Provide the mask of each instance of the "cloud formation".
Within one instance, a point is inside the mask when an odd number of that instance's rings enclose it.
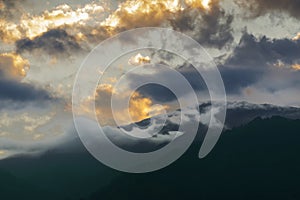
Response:
[[[192,0],[177,1],[165,0],[128,0],[119,4],[117,9],[112,10],[100,3],[91,3],[73,8],[65,4],[60,5],[50,10],[46,10],[38,14],[23,13],[20,17],[13,20],[2,18],[0,20],[0,40],[5,43],[16,44],[17,53],[30,52],[35,52],[46,53],[50,55],[61,55],[66,56],[79,50],[88,49],[95,44],[122,31],[142,27],[169,27],[187,34],[192,37],[205,46],[221,48],[233,40],[231,24],[234,16],[226,14],[219,4],[219,0],[204,0],[200,1]],[[2,6],[12,10],[16,7],[6,1],[7,6]],[[106,13],[110,13],[107,17]]]
[[[0,76],[9,78],[13,79],[17,79],[19,80],[26,76],[26,73],[29,69],[29,61],[21,57],[19,54],[11,52],[12,53],[6,53],[0,54]]]
[[[229,42],[233,40],[231,24],[233,19],[233,15],[227,15],[223,9],[219,5],[219,0],[214,0],[210,1],[205,0],[201,1],[191,0],[180,1],[178,0],[174,1],[166,0],[136,0],[132,1],[126,1],[119,5],[118,9],[100,24],[112,35],[121,31],[141,27],[154,27],[156,26],[171,27],[176,30],[186,33],[204,45],[216,47],[220,48]]]
[[[148,84],[144,85],[137,90],[141,95],[149,97],[155,101],[159,103],[163,103],[176,101],[178,97],[179,98],[183,98],[189,96],[188,91],[178,89],[178,93],[176,98],[175,94],[171,90],[165,87],[158,84]],[[143,81],[147,82],[158,83],[162,80],[171,84],[176,88],[182,88],[182,83],[174,81],[174,77],[170,76],[168,71],[159,70],[155,70],[155,72],[151,74],[145,74],[133,73],[128,76],[130,87],[134,87],[136,82],[143,82]],[[204,93],[207,92],[207,88],[203,79],[199,73],[194,67],[189,64],[185,64],[174,69],[177,71],[188,81],[192,88],[196,93],[200,91]]]
[[[300,88],[299,82],[299,65],[300,61],[299,57],[300,53],[300,40],[284,39],[270,39],[265,36],[257,37],[244,31],[239,43],[234,49],[230,56],[221,62],[218,67],[224,82],[227,94],[229,95],[251,95],[250,88],[255,87],[260,89],[262,94],[264,89],[265,92],[274,93],[287,88]],[[140,94],[151,97],[154,100],[160,102],[173,102],[176,98],[173,93],[167,89],[157,85],[151,84],[138,89]],[[179,72],[186,78],[196,92],[207,93],[207,88],[201,76],[193,67],[188,64],[185,64],[175,69]],[[166,80],[170,79],[169,74],[162,71],[160,71],[153,74],[131,74],[129,78],[130,82],[133,84],[142,80],[149,81],[153,81]],[[187,95],[183,90],[181,96]],[[178,84],[177,88],[181,88]]]
[[[299,40],[300,38],[300,33],[298,33],[294,38],[293,36],[293,40]]]
[[[52,149],[58,146],[64,146],[68,142],[73,139],[76,135],[72,135],[65,133],[67,128],[62,128],[61,126],[62,120],[66,123],[70,124],[70,120],[67,119],[60,116],[52,110],[51,113],[40,111],[37,113],[30,111],[30,113],[22,111],[19,113],[1,113],[0,128],[1,126],[0,135],[0,151],[2,151],[0,158],[1,159],[11,156],[20,154],[22,155],[26,154],[33,155],[38,155],[50,149]],[[19,114],[18,117],[14,115]]]
[[[210,47],[214,47],[221,48],[233,40],[232,29],[231,25],[233,21],[233,15],[229,14],[226,14],[224,10],[219,6],[218,1],[213,1],[209,10],[209,12],[199,12],[192,8],[188,8],[180,13],[175,19],[171,20],[171,23],[174,30],[180,31],[190,36],[201,44]]]
[[[300,11],[299,13],[300,7],[300,2],[297,0],[246,0],[248,1],[242,0],[235,0],[236,3],[242,8],[246,9],[250,11],[252,15],[252,17],[256,17],[267,14],[267,13],[275,11],[275,12],[280,13],[284,12],[290,15],[291,16],[299,19],[300,17]]]
[[[161,114],[162,110],[168,108],[167,106],[157,107],[153,106],[153,102],[151,98],[142,95],[137,91],[132,91],[128,90],[120,92],[115,89],[113,85],[107,84],[100,84],[97,88],[96,92],[94,97],[88,97],[81,103],[80,110],[76,111],[76,113],[84,116],[89,117],[93,115],[92,111],[93,103],[95,101],[95,110],[97,118],[101,125],[116,125],[117,122],[122,125],[137,122],[155,115]],[[112,101],[113,95],[116,100],[116,104],[120,106],[120,102],[126,102],[129,98],[129,104],[125,108],[121,108],[117,107],[114,114],[112,112]]]
[[[70,55],[77,52],[83,51],[83,50],[80,45],[77,41],[75,37],[68,34],[65,30],[61,29],[51,29],[40,36],[36,37],[33,39],[25,38],[27,39],[18,40],[16,43],[17,52],[20,53],[27,52],[38,51],[40,50],[50,55],[58,55],[63,56]]]
[[[8,21],[5,19],[0,19],[0,38],[5,42],[13,42],[25,38],[33,39],[43,34],[52,29],[57,29],[66,26],[80,25],[84,25],[86,21],[90,20],[93,16],[98,15],[104,11],[103,7],[94,3],[90,3],[92,4],[87,4],[81,8],[73,9],[69,6],[65,4],[60,5],[53,9],[49,11],[47,10],[39,15],[30,15],[30,13],[23,13],[21,19],[16,23],[12,21]],[[11,8],[13,4],[8,8],[7,9]]]
[[[37,87],[28,83],[21,82],[26,75],[26,73],[29,68],[29,61],[23,58],[17,53],[4,53],[0,55],[0,101],[4,101],[27,102],[30,101],[51,100],[52,98],[50,94],[45,90]]]
[[[13,0],[15,1],[7,0],[0,0],[0,14],[1,18],[6,19],[10,18],[14,16],[22,14],[21,13],[20,4],[26,1],[24,0]]]
[[[18,82],[13,80],[3,79],[0,78],[0,100],[7,100],[16,102],[20,102],[41,101],[46,101],[51,100],[53,99],[51,95],[48,91],[39,88],[31,84]]]
[[[128,64],[135,66],[144,65],[142,64],[150,63],[151,60],[149,56],[142,56],[139,52],[138,54],[134,56],[129,59]]]
[[[290,65],[295,64],[299,60],[300,48],[300,40],[282,39],[270,39],[265,36],[260,38],[256,38],[253,34],[244,33],[241,39],[239,45],[235,49],[231,57],[226,61],[225,65],[229,65],[234,67],[251,68],[261,68],[267,65],[273,65],[279,60],[286,64]]]
[[[297,66],[300,61],[299,57],[300,53],[300,40],[284,39],[270,39],[265,36],[258,38],[251,34],[245,32],[242,37],[238,46],[234,50],[231,56],[224,62],[223,66],[219,67],[228,93],[239,93],[245,88],[254,84],[267,76],[269,77],[278,74],[275,76],[286,79],[286,82],[290,82],[297,80],[293,71],[297,71]],[[277,68],[281,69],[280,71],[276,70]],[[267,87],[267,83],[265,87]]]

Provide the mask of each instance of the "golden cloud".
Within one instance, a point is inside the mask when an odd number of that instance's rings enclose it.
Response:
[[[279,60],[272,65],[278,68],[287,69],[291,70],[296,71],[300,70],[300,64],[297,63],[293,64],[289,64],[285,63],[280,60]]]
[[[65,4],[57,6],[56,8],[50,11],[46,10],[40,15],[30,15],[29,13],[23,14],[18,25],[12,22],[8,22],[2,19],[0,21],[0,36],[3,41],[9,43],[26,37],[27,38],[32,39],[36,37],[41,35],[51,29],[59,28],[65,26],[69,26],[77,24],[80,25],[84,25],[86,21],[90,20],[94,16],[95,16],[104,11],[103,7],[94,3],[89,4],[81,8],[73,9],[68,5]]]
[[[6,151],[4,150],[0,150],[0,157],[4,156],[6,153]]]
[[[299,40],[300,38],[300,33],[299,33],[292,39],[295,40]]]
[[[210,0],[187,0],[183,1],[177,0],[129,0],[124,2],[119,5],[117,10],[101,23],[101,26],[106,28],[107,31],[112,35],[122,30],[140,27],[153,26],[160,26],[165,23],[169,20],[173,19],[179,13],[183,12],[187,8],[196,8],[200,9],[205,10],[209,9],[211,2]]]
[[[150,61],[151,61],[149,56],[142,56],[139,52],[137,55],[130,58],[128,62],[128,64],[132,65],[137,66],[148,63],[150,63]]]
[[[122,31],[139,27],[143,27],[172,26],[172,21],[176,20],[178,17],[186,11],[195,10],[205,12],[210,11],[210,9],[213,5],[218,3],[218,0],[134,0],[127,0],[127,1],[120,3],[117,9],[111,12],[109,16],[105,18],[105,13],[110,12],[104,4],[91,3],[75,9],[66,4],[60,5],[49,11],[47,10],[38,15],[32,15],[29,13],[22,14],[20,21],[17,23],[0,19],[0,38],[3,42],[12,43],[18,40],[25,38],[33,39],[49,31],[49,30],[62,28],[70,35],[75,37],[78,42],[97,42]]]
[[[137,122],[147,118],[151,117],[150,114],[151,108],[153,104],[151,99],[146,97],[142,97],[138,92],[134,92],[132,96],[131,97],[129,104],[129,112],[131,117],[134,122]]]
[[[122,122],[120,123],[125,124],[136,122],[150,117],[151,109],[153,103],[151,99],[146,97],[141,96],[138,92],[133,92],[129,102],[129,112],[131,119],[129,119],[127,114],[126,114],[128,110],[118,110],[115,114],[116,121]],[[108,84],[103,84],[98,86],[95,98],[96,100],[96,113],[100,122],[109,123],[113,123],[113,115],[111,109],[111,98],[113,93],[118,96],[120,101],[124,100],[126,95],[124,93],[120,94],[116,93],[112,85]]]
[[[300,64],[293,64],[291,67],[293,70],[298,71],[300,70]]]
[[[111,99],[113,94],[116,95],[119,101],[124,101],[128,94],[131,94],[130,91],[123,92],[118,94],[114,89],[112,85],[108,84],[100,84],[97,89],[94,97],[89,97],[82,102],[80,108],[81,109],[76,112],[84,115],[88,117],[93,116],[91,109],[93,102],[95,102],[96,111],[96,115],[101,125],[115,125],[116,120],[122,124],[128,124],[140,121],[151,117],[163,113],[164,110],[170,108],[167,106],[153,106],[153,102],[150,98],[142,96],[141,94],[135,91],[131,95],[128,108],[121,110],[116,110],[113,116],[111,105]],[[128,117],[128,110],[130,115]]]
[[[189,6],[196,8],[202,8],[206,10],[209,10],[212,3],[212,1],[210,0],[185,0],[186,4]]]
[[[18,54],[14,53],[2,53],[4,54],[0,54],[0,70],[3,74],[5,76],[16,79],[21,79],[26,76],[26,73],[29,69],[29,61],[23,58]]]
[[[0,113],[0,126],[1,128],[0,137],[16,141],[24,141],[29,142],[46,139],[52,137],[60,135],[64,132],[61,127],[61,120],[57,119],[57,111],[53,111],[59,107],[55,106],[51,111],[42,112],[42,113],[37,112],[30,110],[32,111],[27,112],[23,110],[19,111],[9,112],[4,112]],[[47,126],[52,123],[51,127]]]
[[[0,10],[4,10],[5,9],[5,5],[1,0],[0,2]]]

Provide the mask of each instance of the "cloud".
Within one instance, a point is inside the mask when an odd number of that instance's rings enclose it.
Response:
[[[50,94],[45,90],[37,87],[28,83],[22,82],[22,79],[26,76],[26,72],[29,68],[29,61],[23,58],[19,54],[13,53],[5,53],[0,55],[0,99],[3,106],[3,101],[23,102],[51,100],[52,98]]]
[[[135,66],[144,65],[142,64],[150,63],[150,61],[151,61],[149,56],[142,56],[140,53],[138,54],[137,55],[130,58],[128,62],[128,64]]]
[[[235,48],[229,57],[222,61],[218,67],[224,82],[227,94],[230,95],[243,95],[246,89],[250,87],[258,87],[271,93],[288,88],[300,88],[299,82],[300,44],[300,40],[284,39],[270,39],[265,36],[261,37],[256,37],[253,35],[245,32],[241,38],[239,43]],[[175,95],[167,89],[157,85],[154,84],[150,85],[146,85],[139,89],[140,94],[151,97],[153,100],[161,102],[170,102],[176,99]],[[202,78],[194,68],[188,64],[185,64],[175,69],[179,72],[186,78],[196,92],[207,92],[207,88]],[[129,79],[131,83],[140,82],[141,80],[158,82],[160,80],[168,80],[172,81],[168,73],[164,73],[164,71],[158,71],[152,74],[132,74]],[[188,95],[183,90],[181,96]],[[177,88],[181,87],[178,82]]]
[[[51,96],[46,90],[40,89],[32,85],[27,83],[23,83],[11,80],[4,79],[0,79],[0,99],[3,100],[8,100],[18,102],[39,101],[45,101],[50,100],[53,98]]]
[[[112,34],[122,31],[134,28],[141,27],[152,27],[159,26],[175,15],[183,9],[181,2],[177,0],[173,1],[167,0],[136,0],[132,1],[126,1],[120,4],[116,10],[107,18],[100,25],[104,27]]]
[[[65,31],[65,36],[56,35],[57,39],[52,38],[51,42],[55,42],[55,46],[61,46],[65,47],[66,43],[60,40],[68,40],[69,45],[75,45],[74,41],[79,45],[90,45],[101,41],[122,31],[128,30],[141,27],[169,27],[187,34],[194,38],[202,44],[207,46],[221,48],[229,42],[233,40],[231,24],[234,16],[226,14],[219,4],[219,0],[202,0],[204,1],[188,0],[181,1],[179,0],[133,0],[135,1],[128,0],[119,4],[117,9],[112,11],[99,3],[91,3],[74,9],[65,4],[60,5],[51,10],[47,10],[37,15],[32,15],[29,13],[24,13],[20,20],[16,22],[5,19],[0,19],[0,39],[4,42],[9,43],[13,43],[17,41],[17,47],[20,52],[24,49],[30,50],[40,48],[36,46],[52,44],[44,41],[46,35],[53,34],[54,31]],[[47,47],[39,47],[45,51]],[[105,13],[111,12],[106,18]],[[50,49],[47,53],[54,53]]]
[[[76,110],[76,114],[77,113],[84,116],[89,117],[93,115],[92,110],[93,106],[93,102],[95,102],[95,110],[97,118],[101,125],[122,125],[137,122],[150,117],[154,115],[161,114],[162,110],[168,108],[167,106],[161,107],[157,107],[153,106],[153,102],[151,98],[142,95],[137,91],[124,90],[120,91],[115,90],[114,86],[109,84],[100,84],[97,88],[96,92],[94,97],[88,97],[84,100],[81,103],[79,110]],[[113,94],[116,102],[115,108],[114,106],[115,112],[113,116],[112,109],[112,102]],[[127,102],[129,99],[129,104],[124,107],[120,106]]]
[[[298,71],[300,70],[300,64],[293,64],[291,67],[293,70]]]
[[[232,56],[227,60],[225,64],[235,67],[250,68],[261,68],[261,67],[276,63],[279,60],[286,64],[293,64],[299,60],[300,48],[300,40],[282,39],[270,39],[265,36],[260,38],[256,38],[253,34],[244,33],[241,39],[239,45],[235,49]]]
[[[299,33],[292,39],[295,40],[299,40],[300,38],[300,33]]]
[[[40,36],[36,37],[32,40],[28,38],[16,41],[16,45],[17,51],[18,53],[37,51],[39,50],[47,53],[50,55],[58,55],[63,56],[70,55],[73,53],[78,52],[83,50],[76,40],[76,38],[68,34],[65,30],[59,29],[51,29]]]
[[[238,46],[234,50],[231,56],[224,62],[223,66],[219,66],[226,88],[227,92],[236,94],[241,92],[245,88],[254,84],[260,81],[266,77],[270,78],[276,74],[277,78],[284,78],[286,82],[292,82],[294,79],[295,73],[289,71],[293,71],[297,70],[297,65],[300,61],[299,57],[300,53],[300,41],[288,39],[270,39],[265,36],[258,38],[251,34],[245,32],[242,37]],[[267,83],[266,83],[265,87],[271,87]],[[276,68],[281,68],[281,70],[277,70]],[[286,73],[285,70],[289,70]],[[265,86],[259,85],[263,87]]]
[[[201,44],[206,46],[213,47],[221,48],[233,40],[233,36],[232,34],[233,30],[231,26],[233,19],[233,15],[227,14],[225,12],[218,4],[217,0],[216,2],[211,5],[209,12],[197,12],[193,9],[186,9],[181,13],[173,20],[171,20],[172,27],[176,30],[187,34],[197,41]]]
[[[55,29],[66,27],[72,28],[72,26],[80,26],[84,25],[86,21],[95,20],[95,17],[104,11],[103,7],[95,3],[90,3],[76,9],[73,9],[69,6],[65,4],[60,5],[53,9],[49,11],[47,10],[39,15],[32,15],[29,13],[24,13],[23,11],[21,18],[18,23],[4,19],[0,19],[0,38],[5,42],[9,42],[11,43],[24,38],[34,39],[34,38],[42,35],[50,30]],[[6,10],[13,7],[13,3],[5,3],[2,5],[10,5]]]
[[[117,10],[114,12],[105,20],[101,24],[111,35],[129,29],[141,27],[156,27],[160,26],[167,27],[171,27],[176,30],[186,33],[204,45],[216,47],[220,48],[229,42],[233,40],[231,24],[233,19],[233,15],[227,15],[223,9],[219,5],[219,0],[207,1],[201,1],[189,0],[183,1],[155,0],[135,0],[133,1],[126,1],[120,4]]]
[[[4,76],[13,79],[17,79],[19,80],[26,76],[26,73],[29,69],[29,61],[21,57],[19,54],[13,52],[11,53],[6,53],[0,54],[0,76]]]
[[[20,4],[25,2],[25,0],[13,0],[15,1],[7,0],[0,0],[0,14],[1,18],[5,18],[6,19],[14,17],[12,16],[20,15],[21,13]]]
[[[150,124],[150,119],[146,119],[141,122],[134,124],[140,126],[138,127],[134,126],[131,124],[119,127],[107,126],[102,126],[102,130],[109,139],[113,143],[123,149],[131,152],[142,153],[154,151],[159,149],[175,139],[179,139],[184,134],[188,134],[191,129],[192,131],[191,124],[195,123],[199,123],[200,118],[199,111],[194,108],[187,108],[180,111],[176,111],[168,114],[168,116],[164,115],[160,115],[152,117],[152,121]],[[106,141],[105,139],[101,139],[102,135],[96,134],[92,134],[98,132],[97,127],[98,127],[97,122],[84,117],[77,117],[77,126],[83,127],[80,129],[87,134],[81,134],[81,139],[84,141],[93,141],[98,140],[100,144]],[[149,137],[145,138],[139,137],[145,129]],[[185,132],[179,130],[179,124],[182,124],[183,129]],[[181,111],[183,113],[181,116]]]
[[[228,94],[240,94],[244,88],[256,83],[258,81],[264,76],[264,73],[267,73],[265,69],[259,70],[245,69],[241,69],[237,68],[233,69],[229,67],[224,66],[220,66],[219,68],[225,87],[227,95]]]
[[[0,151],[5,152],[0,158],[6,157],[17,154],[39,154],[57,146],[63,145],[67,141],[71,140],[76,135],[68,136],[68,131],[72,123],[72,115],[65,107],[64,102],[55,101],[25,102],[21,101],[17,102],[13,101],[9,101],[7,106],[5,106],[2,110],[1,105],[6,102],[0,98],[0,107],[1,111],[0,116]]]
[[[300,18],[300,12],[299,14],[300,6],[300,2],[297,0],[246,0],[248,1],[242,0],[235,0],[236,3],[241,7],[250,11],[252,15],[252,17],[256,17],[267,14],[267,13],[272,12],[284,12],[295,18]]]
[[[176,100],[176,96],[168,89],[162,86],[155,84],[148,84],[141,87],[137,90],[141,95],[149,97],[157,102],[171,102],[175,100]],[[143,78],[148,79],[151,77],[149,76],[142,76],[140,77],[136,76],[130,81],[135,81],[136,79]],[[162,78],[163,78],[163,75],[161,74],[157,74],[157,77]],[[154,74],[153,76],[155,76]]]
[[[132,73],[128,75],[127,74],[130,87],[133,88],[136,83],[145,82],[157,83],[161,83],[161,79],[165,83],[171,84],[174,88],[177,88],[177,98],[171,90],[165,87],[158,84],[148,84],[144,85],[137,90],[141,95],[149,97],[155,101],[159,103],[173,102],[179,98],[183,98],[189,96],[189,91],[184,90],[179,88],[187,88],[182,86],[182,82],[178,80],[174,82],[174,77],[170,74],[168,70],[158,70],[153,67],[153,73],[144,74],[138,73]],[[182,75],[189,83],[191,87],[196,93],[200,91],[203,93],[207,93],[207,88],[205,83],[203,79],[199,73],[194,67],[186,63],[182,65],[173,68]]]

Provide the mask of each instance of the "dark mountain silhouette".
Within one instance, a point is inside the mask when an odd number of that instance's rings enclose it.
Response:
[[[94,200],[99,199],[124,199],[128,200],[143,199],[239,199],[300,199],[300,192],[299,188],[300,176],[300,159],[299,155],[300,149],[300,136],[299,132],[300,124],[300,120],[291,120],[280,117],[273,117],[269,119],[257,118],[248,124],[244,126],[224,133],[213,151],[205,158],[200,161],[197,157],[197,153],[199,148],[199,144],[194,144],[184,156],[170,166],[166,168],[156,172],[145,174],[122,174],[106,187],[100,189],[86,199]]]
[[[297,153],[300,153],[300,120],[296,120],[299,108],[286,108],[267,105],[252,107],[252,110],[256,109],[256,114],[251,114],[250,104],[243,104],[243,106],[232,106],[229,110],[229,121],[242,121],[224,132],[212,152],[205,158],[200,160],[197,156],[201,143],[201,136],[178,161],[163,169],[155,172],[144,174],[130,174],[118,172],[103,165],[91,156],[77,138],[73,140],[71,145],[50,150],[38,157],[31,157],[27,155],[21,155],[5,159],[0,161],[0,197],[5,200],[26,199],[34,200],[38,199],[73,200],[128,199],[132,200],[139,199],[230,199],[300,199],[300,157]],[[165,132],[178,127],[171,123],[169,127],[164,127]],[[199,130],[200,134],[206,128],[202,125]],[[276,112],[282,116],[273,116]],[[202,106],[202,110],[208,107]]]

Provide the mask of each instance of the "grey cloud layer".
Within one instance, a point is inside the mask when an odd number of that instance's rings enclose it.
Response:
[[[155,13],[145,14],[142,16],[137,16],[121,12],[119,17],[122,17],[122,23],[114,28],[116,33],[134,28],[149,26],[169,26],[175,30],[188,34],[203,45],[208,47],[221,48],[233,41],[232,28],[233,15],[226,13],[224,9],[220,6],[217,0],[211,5],[210,11],[205,11],[201,9],[193,8],[187,8],[183,11],[179,11],[171,16],[167,15],[160,20],[162,21],[153,22],[151,19]],[[26,51],[41,50],[47,54],[54,55],[65,53],[70,54],[86,48],[84,47],[87,43],[92,43],[93,45],[109,37],[109,33],[104,26],[99,25],[101,18],[95,25],[84,24],[86,25],[75,24],[71,26],[69,25],[60,26],[55,29],[50,29],[41,35],[38,36],[31,39],[26,38],[16,41],[16,45],[17,51],[21,53]],[[84,39],[80,40],[76,40],[75,34],[80,33],[84,35]]]
[[[0,78],[0,100],[8,100],[24,102],[25,101],[35,101],[46,100],[50,100],[52,99],[50,94],[45,90],[36,88],[35,86],[25,83],[21,83],[16,81],[3,79]]]
[[[300,60],[299,56],[300,54],[300,40],[280,39],[270,39],[265,36],[261,38],[257,38],[253,35],[246,33],[244,33],[241,39],[239,45],[235,49],[231,57],[226,61],[225,65],[229,65],[234,67],[251,68],[260,68],[269,64],[275,63],[277,60],[281,60],[283,62],[287,64],[293,64]]]
[[[25,2],[25,0],[0,0],[0,4],[2,4],[4,8],[0,9],[0,16],[4,18],[11,18],[12,16],[21,15],[21,11],[19,7],[20,4]]]
[[[300,84],[295,84],[299,78],[297,78],[299,72],[289,69],[290,65],[296,64],[300,61],[299,57],[300,53],[300,40],[295,41],[288,39],[270,39],[266,37],[258,38],[248,33],[244,33],[239,44],[235,49],[230,57],[225,61],[224,66],[220,66],[219,68],[222,74],[226,87],[228,93],[238,93],[244,88],[257,82],[265,77],[277,75],[279,79],[283,79],[287,83],[291,83],[290,86],[297,86]],[[275,65],[279,62],[282,62],[282,65],[287,66],[281,68]],[[267,86],[267,82],[265,87],[272,87],[272,85]],[[272,90],[276,90],[275,86]],[[281,89],[279,85],[276,86]],[[274,86],[277,84],[273,83]]]
[[[300,88],[300,78],[299,80],[300,71],[292,70],[291,65],[299,63],[300,47],[300,40],[295,41],[287,39],[270,39],[264,36],[264,37],[259,38],[245,32],[241,39],[239,44],[234,50],[230,57],[226,59],[223,63],[218,66],[225,85],[226,91],[228,95],[238,95],[242,93],[245,88],[253,86],[257,87],[259,89],[266,90],[272,93],[288,88]],[[190,83],[194,90],[197,91],[207,92],[207,88],[201,76],[189,63],[177,68],[177,69]],[[153,99],[160,102],[166,102],[175,100],[176,98],[171,92],[164,88],[156,85],[147,85],[139,89],[140,93]],[[135,82],[135,81],[144,80],[153,81],[162,79],[167,80],[173,77],[169,77],[168,73],[158,72],[153,75],[144,75],[134,74],[130,76],[130,81]],[[283,66],[277,66],[278,62],[281,62]],[[182,96],[185,95],[185,91],[182,91]]]
[[[233,40],[232,29],[231,25],[233,20],[233,15],[227,14],[217,3],[211,7],[210,13],[200,12],[198,13],[192,10],[187,9],[173,21],[171,21],[173,28],[184,33],[187,32],[192,31],[191,36],[196,40],[203,45],[210,47],[214,47],[221,48]]]
[[[21,53],[25,51],[29,51],[30,52],[36,50],[41,50],[46,53],[50,55],[69,55],[75,52],[78,52],[83,50],[74,37],[68,34],[65,30],[61,29],[52,29],[37,37],[33,39],[32,40],[28,38],[17,41],[16,43],[17,53]]]
[[[298,0],[234,0],[243,8],[248,9],[252,13],[253,17],[264,15],[271,11],[275,11],[279,13],[285,12],[293,17],[298,18],[300,18],[300,11],[299,13],[300,7],[300,1]]]

